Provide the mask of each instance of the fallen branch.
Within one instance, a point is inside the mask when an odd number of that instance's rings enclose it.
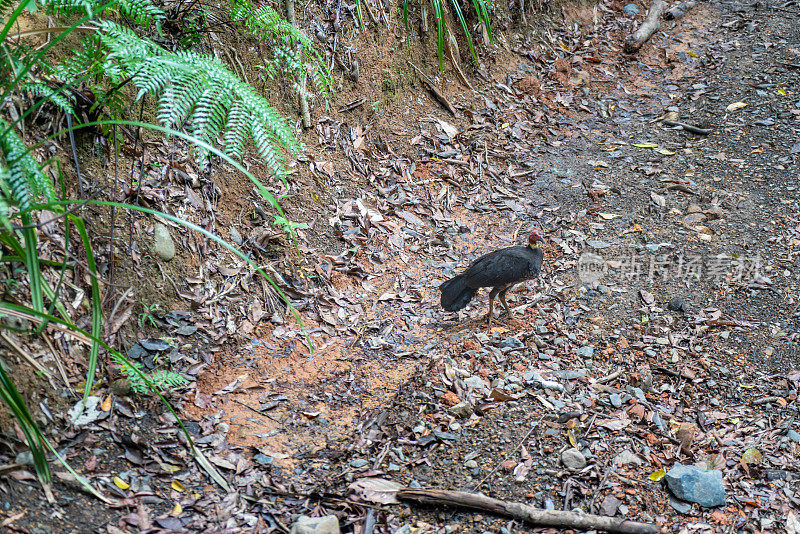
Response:
[[[652,35],[659,28],[661,16],[666,6],[664,0],[653,0],[649,10],[643,23],[639,28],[626,39],[624,47],[625,52],[631,54],[637,52],[641,47]]]
[[[609,532],[639,534],[658,534],[665,532],[657,525],[632,521],[610,517],[566,511],[538,509],[521,503],[503,501],[478,494],[463,492],[432,489],[407,489],[399,490],[397,494],[398,500],[430,505],[439,505],[463,507],[510,517],[539,526],[544,526],[582,530],[600,530]]]
[[[667,20],[676,20],[682,17],[695,6],[696,2],[693,0],[686,0],[671,8],[664,13],[664,18]]]
[[[453,116],[457,115],[455,110],[453,107],[443,94],[437,89],[432,80],[413,63],[409,59],[408,62],[417,72],[421,76],[423,84],[433,97],[447,109]]]
[[[663,121],[665,125],[673,127],[679,127],[688,132],[700,135],[709,135],[713,131],[710,129],[706,129],[691,125],[686,123],[664,119]]]

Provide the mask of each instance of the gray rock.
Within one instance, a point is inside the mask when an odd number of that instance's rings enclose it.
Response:
[[[475,389],[482,390],[487,390],[486,384],[483,379],[479,376],[474,375],[464,379],[464,384],[468,387]]]
[[[501,348],[520,348],[524,346],[524,343],[516,337],[511,336],[502,340],[500,344]]]
[[[722,472],[718,470],[703,470],[693,466],[688,466],[676,463],[665,476],[669,488],[676,497],[685,501],[694,502],[706,508],[725,505],[726,501],[726,495],[722,480]]]
[[[613,462],[616,465],[620,465],[624,466],[631,465],[635,465],[639,466],[643,463],[642,459],[635,454],[631,451],[626,449],[614,457]]]
[[[469,460],[467,460],[464,465],[468,468],[470,469],[474,469],[478,468],[478,463],[473,459]]]
[[[448,412],[453,415],[460,418],[466,418],[473,414],[473,409],[469,402],[463,401],[449,408]]]
[[[34,465],[34,460],[33,455],[31,451],[22,451],[16,455],[15,463],[27,465]]]
[[[639,9],[637,5],[632,3],[625,6],[624,5],[623,11],[627,14],[633,15],[637,15],[639,13]]]
[[[595,249],[604,249],[611,246],[612,245],[608,243],[603,241],[597,240],[590,240],[586,242],[587,245]]]
[[[583,454],[576,448],[570,448],[563,452],[561,458],[562,462],[565,467],[572,469],[579,469],[583,468],[586,464],[586,460]]]
[[[691,511],[692,505],[686,502],[680,501],[671,496],[669,498],[669,505],[674,509],[680,513],[685,514],[689,514]]]
[[[800,443],[800,433],[790,428],[787,432],[787,437],[791,440],[795,442]]]
[[[583,368],[579,369],[567,370],[553,372],[553,374],[559,378],[566,380],[574,380],[588,375],[589,373],[588,369]]]
[[[291,526],[290,534],[340,534],[340,529],[338,519],[335,515],[327,515],[329,516],[317,517],[300,516],[295,523]]]
[[[543,340],[539,335],[535,335],[533,339],[535,344],[538,348],[542,348],[545,346],[545,342]]]
[[[681,312],[686,311],[686,304],[684,300],[680,297],[673,297],[668,304],[668,308],[673,311]]]
[[[230,235],[230,239],[237,245],[241,245],[243,241],[241,235],[232,225],[229,229]]]
[[[592,358],[594,350],[594,345],[587,345],[577,349],[576,354],[581,357],[588,358]]]
[[[175,245],[167,227],[164,224],[156,223],[154,229],[154,240],[153,251],[158,258],[164,261],[169,261],[175,257]]]
[[[604,499],[601,505],[600,511],[600,515],[607,516],[614,516],[622,503],[623,502],[612,495],[607,495]]]
[[[725,211],[718,205],[712,205],[709,209],[704,212],[705,216],[706,214],[710,220],[721,219],[725,217]]]
[[[683,223],[688,226],[706,221],[706,216],[702,213],[690,213],[683,218]]]
[[[365,466],[369,463],[367,460],[363,459],[352,459],[350,463],[351,467],[352,467],[357,469]]]
[[[617,408],[621,407],[622,403],[622,399],[621,395],[616,393],[612,393],[611,395],[610,393],[609,399],[612,405],[616,408]]]

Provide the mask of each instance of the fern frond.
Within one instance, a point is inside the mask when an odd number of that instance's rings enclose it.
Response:
[[[16,0],[0,0],[0,17],[3,17],[14,10],[17,5],[18,5]]]
[[[263,40],[271,39],[275,42],[274,51],[276,57],[288,52],[293,53],[294,45],[298,45],[299,57],[286,67],[288,57],[282,57],[278,65],[298,79],[301,77],[303,69],[307,68],[313,71],[311,78],[320,97],[327,103],[333,90],[332,79],[327,66],[321,55],[315,47],[311,39],[307,36],[294,25],[283,19],[276,10],[268,6],[263,6],[255,10],[249,0],[231,0],[231,21],[242,23],[249,33]]]
[[[113,5],[115,11],[130,18],[137,24],[148,27],[154,23],[158,26],[166,17],[165,13],[148,0],[117,0]],[[103,2],[96,0],[44,0],[44,4],[50,12],[54,12],[66,16],[84,14],[93,17],[108,8],[102,8]]]
[[[134,84],[139,90],[139,97],[147,93],[159,94],[158,120],[166,126],[180,128],[184,126],[197,137],[212,143],[221,135],[225,152],[233,157],[241,157],[247,132],[252,136],[258,152],[276,175],[282,176],[284,171],[281,153],[286,149],[295,152],[301,148],[281,115],[249,85],[240,79],[215,58],[187,51],[170,52],[118,25],[105,21],[100,24],[103,31],[101,38],[109,51],[106,62],[107,70],[118,76],[130,76]],[[206,158],[204,151],[195,151],[203,164]]]
[[[5,199],[6,203],[14,204],[24,211],[30,209],[35,197],[43,193],[48,201],[56,201],[56,195],[53,185],[50,180],[46,177],[26,146],[16,133],[4,120],[0,118],[0,163],[3,163],[8,172],[4,174],[10,198]]]
[[[63,112],[73,114],[74,110],[73,106],[74,102],[71,98],[65,95],[62,91],[55,89],[44,83],[36,81],[34,82],[28,82],[22,85],[20,89],[25,92],[29,92],[33,95],[49,101]]]
[[[172,389],[182,387],[188,384],[188,380],[181,375],[175,372],[160,370],[149,373],[143,370],[142,365],[138,362],[128,360],[116,352],[111,353],[112,358],[120,367],[120,372],[131,384],[132,390],[140,394],[146,393],[150,389],[141,375],[144,374],[157,390],[162,391],[167,388]]]

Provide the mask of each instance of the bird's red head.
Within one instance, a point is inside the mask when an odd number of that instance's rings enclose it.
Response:
[[[543,239],[539,231],[538,230],[534,230],[530,233],[528,241],[531,247],[537,246],[537,243],[542,241]]]

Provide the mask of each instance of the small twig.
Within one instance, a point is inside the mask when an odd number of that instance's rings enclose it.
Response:
[[[284,423],[274,418],[267,414],[255,409],[243,402],[237,399],[233,398],[231,400],[259,415],[267,418],[274,422],[284,426]]]
[[[375,517],[375,513],[374,509],[370,508],[367,512],[366,516],[364,520],[363,529],[363,534],[372,534],[373,532],[376,521]]]
[[[709,135],[714,130],[706,129],[691,125],[686,123],[664,119],[663,122],[666,126],[679,127],[686,131],[700,135]]]
[[[590,514],[593,512],[593,507],[596,500],[599,495],[601,490],[610,474],[615,472],[616,467],[612,464],[611,468],[606,470],[597,488],[594,492],[594,494],[587,508]]]
[[[524,220],[523,222],[521,222],[515,231],[512,238],[512,243],[515,243],[517,240],[519,233],[522,228],[524,224]]]
[[[58,351],[57,351],[47,335],[43,335],[42,337],[53,355],[55,361],[63,381],[64,381],[67,388],[70,393],[75,397],[76,394],[70,383],[62,360]]]
[[[6,334],[4,333],[0,333],[0,338],[8,344],[12,348],[26,361],[31,365],[39,372],[50,377],[50,372],[45,368]]]
[[[606,376],[600,378],[596,380],[596,383],[602,384],[613,381],[621,375],[622,371],[621,369],[617,369],[616,371]]]

